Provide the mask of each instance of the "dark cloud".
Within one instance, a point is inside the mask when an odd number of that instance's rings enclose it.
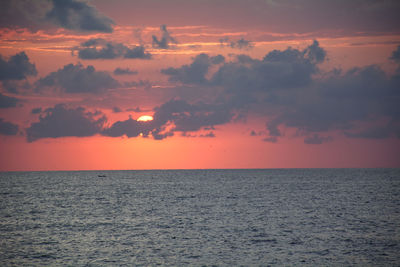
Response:
[[[99,38],[95,39],[91,39],[85,42],[81,43],[81,45],[77,47],[73,48],[72,52],[78,51],[78,57],[85,60],[104,59],[126,58],[133,59],[151,59],[151,54],[146,51],[144,46],[137,46],[130,48],[121,43],[117,43],[108,41],[104,39]]]
[[[142,112],[144,111],[139,107],[135,107],[137,108],[130,108],[125,111],[132,111],[137,113]]]
[[[10,122],[4,121],[1,117],[0,120],[0,134],[3,135],[15,135],[17,134],[19,129],[18,125],[14,124]]]
[[[309,136],[304,139],[304,143],[307,144],[321,144],[332,141],[334,139],[330,136],[321,136],[317,134],[312,134],[314,135]]]
[[[197,137],[197,135],[191,134],[192,133],[182,132],[181,135],[183,137],[187,137],[192,138],[193,137]]]
[[[391,56],[390,59],[394,61],[399,64],[400,64],[400,44],[395,51],[393,51]]]
[[[152,86],[151,82],[147,80],[141,80],[137,81],[134,81],[124,82],[124,87],[141,87],[146,89],[150,89]]]
[[[279,108],[279,112],[275,113],[276,118],[267,124],[270,135],[276,134],[273,130],[278,129],[278,126],[282,125],[299,129],[302,133],[313,133],[324,132],[332,130],[339,130],[344,133],[349,137],[375,138],[384,133],[385,136],[395,135],[399,135],[399,127],[396,126],[400,120],[400,110],[398,104],[400,100],[400,81],[396,76],[392,77],[388,77],[378,66],[373,65],[361,68],[355,68],[343,73],[334,74],[330,77],[323,80],[316,81],[311,87],[304,88],[300,91],[286,96],[282,95],[277,97],[278,100],[268,102],[268,104]],[[374,120],[391,121],[383,129],[379,126],[370,128],[374,123]],[[356,127],[358,122],[368,123],[367,130],[361,130]]]
[[[276,119],[269,121],[266,126],[267,129],[270,137],[278,137],[282,136],[282,135],[281,131],[278,129],[279,123],[280,125],[280,121],[279,119]]]
[[[254,59],[245,55],[238,56],[235,61],[229,62],[225,62],[218,66],[217,70],[208,81],[206,77],[210,67],[216,57],[212,58],[205,54],[201,54],[194,58],[192,64],[183,66],[179,68],[173,68],[163,69],[162,73],[170,76],[170,81],[178,81],[189,84],[200,84],[208,86],[221,86],[225,89],[220,98],[224,99],[224,106],[225,110],[229,110],[229,115],[233,111],[241,108],[253,106],[262,106],[257,109],[265,110],[264,105],[277,106],[285,114],[285,105],[297,100],[294,98],[283,98],[279,96],[288,89],[293,89],[286,92],[288,95],[292,91],[299,88],[303,89],[307,86],[312,86],[312,75],[318,72],[318,64],[323,62],[326,56],[325,50],[320,47],[318,42],[314,41],[312,44],[303,50],[288,48],[282,51],[274,50],[268,53],[262,60]],[[265,141],[276,142],[278,137],[283,136],[278,127],[283,122],[282,114],[276,115],[270,111],[272,116],[278,117],[267,124],[267,129],[270,137]],[[194,122],[194,118],[185,118],[185,126],[190,125],[186,120]],[[223,120],[228,123],[233,116],[229,116],[230,120]],[[175,119],[175,123],[180,122]],[[296,90],[293,95],[297,94]],[[194,128],[191,130],[199,130]]]
[[[276,143],[278,142],[278,138],[274,136],[270,136],[272,137],[267,137],[262,140],[265,142]]]
[[[67,29],[82,31],[87,31],[104,32],[109,33],[113,32],[112,24],[115,24],[111,19],[99,13],[94,7],[89,5],[85,2],[78,1],[72,0],[52,0],[53,6],[51,10],[46,14],[46,19],[51,21],[58,25]]]
[[[52,3],[50,0],[46,1],[26,0],[24,1],[8,0],[2,0],[0,3],[0,28],[27,28],[33,30],[37,30],[44,26],[46,13],[52,8]]]
[[[167,137],[173,136],[175,132],[184,132],[182,133],[197,131],[201,129],[214,129],[213,126],[227,123],[232,120],[233,114],[222,106],[212,105],[201,103],[192,104],[182,100],[171,100],[156,108],[155,107],[154,120],[144,122],[134,120],[130,118],[124,121],[118,121],[103,130],[102,134],[107,136],[116,137],[122,136],[133,137],[142,136],[147,137],[151,134],[154,139],[161,140]],[[206,133],[200,137],[213,137],[215,136],[213,132]]]
[[[160,29],[162,33],[162,36],[159,41],[158,39],[154,34],[152,37],[152,44],[154,48],[166,49],[170,48],[170,45],[168,44],[172,43],[176,44],[177,43],[176,39],[171,36],[167,29],[166,25],[162,25],[161,24]]]
[[[212,138],[216,137],[214,133],[211,130],[210,132],[203,134],[198,135],[186,132],[182,132],[181,135],[181,136],[186,137],[193,138],[197,137],[204,138]]]
[[[296,88],[309,85],[312,80],[312,75],[318,71],[317,64],[321,63],[325,57],[325,51],[319,47],[318,42],[314,41],[312,45],[301,51],[296,49],[289,48],[283,51],[275,50],[271,51],[261,60],[253,59],[245,55],[238,56],[236,61],[224,63],[213,76],[211,80],[212,84],[223,86],[231,92],[242,93],[245,89],[247,91],[246,96],[240,96],[246,98],[251,98],[248,93],[258,91],[265,92],[282,89]]]
[[[179,68],[162,69],[162,73],[170,76],[170,81],[178,81],[188,84],[199,84],[206,88],[222,88],[221,93],[203,110],[208,110],[208,114],[213,114],[212,110],[219,105],[224,107],[226,114],[234,114],[244,116],[249,113],[263,114],[268,120],[266,124],[266,135],[263,141],[276,142],[283,136],[285,127],[297,130],[297,136],[305,136],[305,144],[317,144],[331,141],[333,137],[327,136],[327,132],[335,131],[353,138],[377,138],[400,137],[400,90],[400,70],[390,77],[377,65],[353,68],[345,72],[338,70],[319,76],[314,75],[320,72],[318,65],[326,60],[326,51],[320,47],[318,42],[314,41],[311,45],[302,50],[294,49],[289,47],[285,50],[274,50],[270,52],[261,60],[244,55],[237,56],[234,60],[216,66],[216,70],[210,79],[205,78],[209,76],[209,69],[212,64],[209,55],[203,54],[196,57],[190,65],[184,65]],[[197,131],[200,127],[191,127],[191,123],[195,125],[205,125],[196,121],[198,117],[190,117],[192,107],[188,104],[173,102],[175,109],[180,106],[184,113],[175,110],[170,119],[176,126],[177,130]],[[226,116],[220,123],[231,122],[232,116]],[[392,59],[396,60],[397,50],[392,54]]]
[[[4,80],[6,81],[2,81],[2,88],[6,91],[13,94],[19,94],[25,92],[26,92],[32,89],[32,86],[28,80]]]
[[[254,47],[253,43],[249,41],[242,38],[236,41],[230,41],[230,39],[228,38],[224,38],[220,39],[221,46],[225,47],[229,47],[233,48],[246,50],[250,49]]]
[[[225,62],[225,57],[221,55],[216,55],[218,56],[210,57],[210,60],[211,64],[220,64]]]
[[[83,107],[69,108],[62,104],[59,104],[51,108],[46,109],[39,117],[39,122],[32,123],[29,128],[26,129],[27,138],[28,142],[32,142],[42,138],[54,138],[75,136],[76,137],[81,137],[92,136],[100,132],[106,120],[105,116],[101,116],[101,114],[88,112]]]
[[[137,137],[140,135],[146,137],[148,136],[150,132],[154,130],[154,127],[153,122],[149,121],[147,122],[139,121],[135,120],[130,117],[128,120],[122,121],[118,121],[114,123],[108,128],[105,129],[102,133],[103,135],[113,137],[118,137],[126,135],[129,138],[133,137]]]
[[[321,144],[332,141],[331,132],[340,133],[350,138],[400,138],[400,70],[390,76],[377,65],[353,68],[347,71],[336,70],[322,75],[314,75],[321,72],[318,66],[326,60],[326,51],[315,41],[303,50],[290,48],[270,51],[261,59],[255,59],[245,55],[240,55],[227,62],[222,55],[214,56],[203,54],[196,56],[190,64],[175,68],[168,68],[161,71],[172,81],[182,82],[186,92],[177,93],[178,97],[166,102],[154,109],[153,121],[139,122],[131,118],[103,127],[106,117],[100,118],[93,114],[86,112],[83,108],[69,109],[62,105],[44,111],[40,117],[40,121],[27,129],[27,138],[31,141],[46,137],[77,136],[87,136],[99,133],[106,136],[149,137],[160,140],[180,132],[187,136],[212,137],[214,126],[230,123],[251,113],[264,116],[266,121],[265,131],[260,134],[252,132],[253,137],[263,135],[264,141],[275,143],[282,137],[293,131],[285,131],[289,128],[295,130],[297,136],[303,137],[306,144]],[[71,64],[37,81],[38,88],[53,87],[68,93],[77,93],[82,92],[99,93],[119,85],[108,73],[96,71],[91,65],[85,68],[80,64],[74,65]],[[62,134],[56,121],[64,121],[67,126],[73,128],[69,121],[78,121],[75,130],[83,128],[82,132]],[[201,103],[198,98],[190,98],[190,95],[203,94],[209,89],[214,91],[215,95],[207,97]],[[97,45],[98,39],[83,43],[82,47]],[[197,131],[209,132],[205,134],[192,134]],[[396,60],[396,49],[391,59]],[[137,86],[139,82],[125,84]],[[190,88],[195,88],[197,92],[192,92]]]
[[[257,132],[254,130],[253,129],[250,133],[250,136],[258,136]]]
[[[174,132],[170,131],[168,132],[160,133],[159,131],[155,131],[151,133],[153,134],[152,135],[155,140],[162,140],[168,137],[170,137],[174,136]]]
[[[132,70],[128,68],[122,68],[118,67],[113,71],[114,75],[134,75],[138,74],[138,71]]]
[[[197,131],[203,127],[207,127],[224,124],[230,122],[234,115],[225,106],[216,104],[209,104],[201,103],[191,104],[183,100],[171,100],[156,108],[154,115],[154,122],[158,125],[164,125],[170,122],[174,124],[173,131],[180,131],[184,132]]]
[[[199,137],[212,138],[216,137],[214,133],[212,132],[207,132],[209,133],[199,135]]]
[[[34,122],[26,130],[26,134],[28,142],[32,142],[42,138],[55,138],[72,136],[81,137],[92,136],[96,134],[112,137],[117,137],[126,136],[129,138],[141,136],[146,137],[152,136],[156,140],[161,140],[168,137],[173,136],[175,132],[194,132],[201,129],[206,130],[214,129],[214,125],[224,124],[230,121],[233,115],[221,106],[199,103],[192,104],[182,100],[170,100],[155,109],[154,120],[150,121],[138,121],[131,118],[123,121],[117,121],[108,126],[104,125],[107,119],[101,112],[89,112],[82,107],[70,108],[63,104],[59,104],[45,110],[38,108],[32,110],[31,114],[40,114],[38,122]],[[215,137],[214,133],[211,131],[207,133],[198,135],[198,137]],[[119,108],[115,107],[114,112],[121,111]]]
[[[124,53],[124,58],[133,59],[151,59],[152,57],[153,56],[149,53],[145,51],[145,47],[143,46],[136,46],[136,47],[128,49],[127,48],[125,55]]]
[[[16,107],[18,103],[20,100],[18,98],[7,96],[1,93],[0,94],[0,108],[7,108]]]
[[[104,32],[109,33],[113,31],[112,26],[114,24],[111,19],[99,13],[95,8],[84,1],[68,0],[56,1],[58,0],[43,0],[39,1],[35,0],[26,0],[22,1],[10,0],[2,0],[0,3],[0,27],[5,28],[27,28],[34,31],[41,29],[49,29],[57,26],[73,30],[89,32]]]
[[[33,76],[37,75],[37,71],[35,65],[29,61],[29,59],[25,52],[21,52],[12,56],[6,61],[0,54],[0,80],[4,81],[9,80],[20,80],[24,79],[28,76],[33,75]]]
[[[400,117],[400,111],[398,105],[398,101],[400,101],[399,82],[392,78],[386,76],[382,70],[377,66],[369,66],[362,68],[355,68],[343,74],[338,74],[317,83],[312,87],[301,90],[301,95],[295,94],[285,97],[291,99],[284,105],[280,103],[279,107],[281,110],[274,122],[275,126],[282,125],[290,127],[294,127],[304,132],[321,132],[333,130],[338,130],[345,131],[347,135],[352,137],[363,136],[360,134],[350,134],[350,132],[357,131],[356,122],[373,123],[373,118],[382,120],[399,121]],[[393,127],[395,123],[387,126],[391,133],[397,135],[399,128]],[[368,137],[364,133],[363,137]]]
[[[40,107],[36,108],[34,108],[31,110],[31,114],[40,114],[42,112],[42,108]]]
[[[220,55],[213,57],[211,57],[206,54],[200,54],[195,57],[190,65],[184,65],[179,68],[169,68],[160,70],[162,73],[169,76],[169,81],[178,81],[183,83],[196,84],[205,84],[209,82],[206,78],[206,75],[208,72],[211,65],[216,64],[222,63],[224,61],[224,57]]]
[[[203,127],[204,130],[216,130],[216,128],[212,125],[213,126]]]
[[[54,88],[66,93],[101,93],[109,89],[116,88],[121,85],[106,72],[96,71],[94,67],[90,65],[85,68],[82,64],[79,63],[75,65],[69,64],[64,66],[63,68],[49,74],[43,78],[39,79],[36,83],[36,90],[41,91],[47,88]]]
[[[4,80],[6,81],[2,81],[1,85],[4,90],[10,93],[17,94],[18,94],[19,90],[19,81],[11,80]]]
[[[114,59],[120,57],[122,57],[126,49],[126,47],[122,44],[115,43],[109,42],[103,39],[92,39],[88,41],[83,43],[82,42],[81,47],[74,48],[78,51],[78,57],[82,59]]]
[[[114,113],[119,113],[123,111],[118,107],[113,107],[112,110]]]
[[[306,48],[303,52],[305,54],[305,58],[307,58],[310,62],[314,64],[321,63],[325,60],[326,56],[326,51],[322,48],[319,46],[319,42],[316,40],[314,40],[312,44]]]

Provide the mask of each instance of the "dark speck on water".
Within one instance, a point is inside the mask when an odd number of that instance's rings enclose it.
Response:
[[[272,170],[198,170],[43,172],[16,172],[0,173],[0,266],[185,266],[189,265],[200,266],[400,266],[400,169],[276,169]]]

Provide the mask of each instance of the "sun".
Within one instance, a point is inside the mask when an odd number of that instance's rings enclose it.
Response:
[[[153,117],[149,115],[142,115],[144,116],[140,116],[137,120],[138,121],[146,122],[147,121],[152,121],[153,119]]]

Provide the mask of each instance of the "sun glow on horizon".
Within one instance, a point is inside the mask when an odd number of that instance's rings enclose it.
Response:
[[[144,116],[140,116],[137,120],[138,121],[146,122],[147,121],[152,121],[153,119],[153,117],[149,115],[142,115]]]

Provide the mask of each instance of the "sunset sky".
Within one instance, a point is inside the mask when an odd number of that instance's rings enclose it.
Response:
[[[0,171],[35,170],[68,170],[253,168],[400,167],[400,15],[400,1],[356,0],[349,1],[293,0],[150,0],[135,1],[21,0],[11,1],[3,0],[0,4]]]

